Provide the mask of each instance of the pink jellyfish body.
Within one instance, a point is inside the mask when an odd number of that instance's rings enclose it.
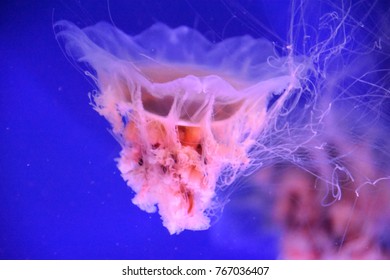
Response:
[[[256,147],[261,136],[273,122],[274,116],[280,112],[293,90],[301,88],[297,77],[306,67],[277,56],[271,43],[263,39],[254,39],[248,36],[227,39],[218,43],[212,43],[195,30],[185,27],[172,29],[162,24],[156,24],[139,35],[131,37],[107,23],[100,23],[82,30],[65,20],[55,24],[58,29],[57,38],[64,42],[66,52],[70,57],[91,67],[94,71],[85,73],[93,78],[98,87],[98,92],[92,96],[94,109],[108,120],[112,127],[113,134],[122,146],[118,166],[123,178],[136,194],[132,201],[144,211],[154,212],[158,209],[164,224],[171,234],[178,233],[186,229],[203,230],[210,226],[210,218],[221,203],[217,201],[216,190],[230,184],[238,177],[259,164],[252,151]]]

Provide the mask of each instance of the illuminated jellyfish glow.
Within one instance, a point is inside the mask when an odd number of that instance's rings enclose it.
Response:
[[[388,12],[376,14],[378,1],[342,1],[333,1],[291,1],[289,19],[290,29],[285,39],[273,44],[264,39],[254,39],[248,36],[229,38],[213,44],[195,30],[185,27],[173,29],[159,23],[137,36],[129,36],[109,24],[102,23],[82,29],[64,20],[56,24],[58,41],[63,41],[67,54],[73,59],[86,64],[93,69],[85,72],[97,83],[98,91],[92,97],[94,108],[110,122],[115,137],[122,146],[118,167],[127,183],[136,193],[132,202],[147,212],[159,211],[164,225],[172,235],[186,229],[197,230],[208,229],[212,217],[225,203],[218,195],[241,176],[250,174],[262,166],[255,190],[260,193],[274,193],[274,208],[260,211],[274,213],[282,228],[282,258],[389,258],[390,188],[389,98],[390,94]],[[222,1],[234,12],[234,16],[250,23],[250,13],[234,1]],[[236,207],[259,209],[262,200],[251,197]]]
[[[139,35],[131,37],[107,23],[101,23],[82,29],[66,21],[56,23],[58,29],[57,38],[64,41],[66,53],[74,59],[90,66],[94,70],[85,73],[94,79],[99,89],[93,96],[93,105],[97,112],[106,118],[112,126],[113,134],[122,146],[118,166],[123,178],[136,194],[132,202],[146,212],[155,212],[157,208],[165,226],[171,234],[180,232],[185,229],[202,230],[210,227],[210,218],[220,205],[216,198],[216,190],[232,183],[238,177],[260,163],[252,151],[259,138],[273,122],[274,118],[283,108],[293,89],[299,89],[300,85],[298,77],[306,70],[301,64],[277,57],[272,44],[264,39],[254,39],[248,36],[232,38],[213,44],[195,30],[185,27],[173,29],[159,23]]]

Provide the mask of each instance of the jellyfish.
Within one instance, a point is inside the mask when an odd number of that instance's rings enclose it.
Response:
[[[231,184],[237,178],[252,168],[259,161],[250,153],[258,138],[281,110],[294,89],[300,87],[298,76],[305,70],[301,62],[287,60],[276,55],[272,43],[264,39],[255,39],[249,36],[230,38],[217,43],[212,43],[196,30],[186,27],[171,28],[159,22],[137,36],[130,36],[110,24],[102,22],[82,29],[67,21],[60,21],[55,25],[57,38],[64,43],[64,49],[71,58],[90,67],[84,72],[95,81],[98,91],[91,96],[93,108],[111,124],[113,134],[122,147],[118,161],[118,166],[123,178],[136,194],[132,202],[143,210],[150,213],[158,210],[164,225],[172,235],[186,229],[203,230],[210,226],[210,220],[222,202],[217,200],[216,191]]]
[[[172,28],[162,23],[156,23],[138,35],[129,36],[112,24],[102,22],[81,29],[69,21],[60,21],[55,24],[56,36],[68,56],[85,67],[84,73],[92,79],[98,88],[91,96],[92,107],[111,124],[113,135],[123,148],[117,161],[122,177],[135,194],[132,202],[147,213],[159,212],[164,225],[172,235],[187,230],[204,230],[209,228],[213,219],[225,205],[222,192],[231,193],[240,177],[251,175],[260,168],[268,176],[258,176],[262,181],[260,185],[272,186],[276,199],[274,210],[276,218],[283,224],[286,234],[285,256],[305,256],[312,259],[331,255],[337,248],[318,255],[317,250],[325,252],[337,238],[340,247],[349,248],[348,244],[368,244],[383,235],[389,223],[388,206],[390,171],[389,165],[390,145],[386,137],[389,126],[388,118],[389,76],[387,68],[389,49],[388,37],[381,27],[387,24],[386,19],[375,24],[374,4],[361,0],[357,6],[343,0],[336,4],[323,2],[316,17],[312,16],[313,4],[308,1],[291,1],[290,27],[284,40],[278,42],[246,35],[212,42],[195,29],[183,26]],[[380,202],[383,211],[373,211],[369,214],[357,203],[372,204],[370,197]],[[356,237],[367,231],[358,226],[360,219],[367,219],[368,234],[361,243]],[[307,232],[317,232],[322,247],[311,245]],[[226,1],[238,16],[251,14],[241,7]],[[298,253],[293,245],[303,243],[309,248]],[[352,218],[352,213],[359,213],[357,218]],[[320,225],[315,222],[327,220]]]

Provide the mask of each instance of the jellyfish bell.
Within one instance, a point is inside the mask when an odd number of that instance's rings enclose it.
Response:
[[[91,67],[94,73],[86,72],[97,82],[98,92],[92,97],[95,110],[109,121],[114,135],[122,146],[118,166],[123,178],[136,194],[132,201],[144,211],[154,212],[158,209],[164,224],[171,234],[178,233],[186,229],[201,230],[209,228],[213,208],[219,207],[216,197],[216,190],[230,184],[257,162],[250,152],[260,136],[272,122],[275,115],[282,109],[291,89],[300,87],[296,74],[291,75],[291,68],[300,69],[285,59],[277,58],[272,44],[265,40],[246,36],[227,39],[218,43],[212,43],[195,30],[185,27],[172,29],[162,24],[156,24],[139,35],[131,37],[106,22],[82,29],[67,21],[61,21],[56,24],[58,40],[64,42],[65,50],[70,57]],[[270,105],[271,96],[278,96],[277,100]]]

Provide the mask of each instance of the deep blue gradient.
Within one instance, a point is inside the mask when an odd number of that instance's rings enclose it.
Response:
[[[92,109],[88,95],[95,87],[78,66],[65,55],[55,38],[53,23],[64,18],[82,28],[103,21],[111,22],[130,35],[138,34],[156,22],[162,22],[171,27],[185,25],[197,29],[213,43],[230,37],[249,34],[254,37],[265,37],[274,43],[276,52],[286,53],[288,44],[293,43],[296,54],[302,54],[318,42],[305,39],[318,34],[320,42],[331,35],[311,27],[303,32],[302,26],[318,26],[320,15],[330,11],[334,1],[305,1],[305,22],[296,21],[297,26],[293,42],[289,42],[288,34],[290,9],[289,0],[72,0],[8,1],[0,3],[0,237],[0,259],[273,259],[278,257],[279,241],[278,231],[269,221],[272,211],[269,206],[272,194],[259,194],[260,190],[245,182],[226,191],[232,194],[228,203],[219,217],[208,231],[185,231],[178,235],[169,235],[158,214],[147,214],[131,203],[134,194],[121,177],[114,160],[119,154],[120,146],[109,133],[109,124]],[[371,1],[347,0],[358,14],[353,18],[365,20],[366,30],[371,31],[371,26],[384,30],[390,26],[381,26],[382,21],[375,17],[363,18]],[[330,68],[337,73],[342,72],[345,63],[355,56],[353,48],[346,58],[341,55],[334,60]],[[378,34],[372,31],[355,34],[356,45],[364,50],[368,42]],[[388,36],[383,36],[383,58],[376,68],[388,69]],[[376,9],[390,10],[388,0],[376,1]],[[358,22],[347,22],[347,30],[352,30]],[[376,73],[387,78],[387,73]],[[376,70],[375,66],[370,65],[370,70]],[[334,36],[335,41],[344,39]],[[294,15],[298,21],[300,13]],[[389,103],[382,103],[383,109]],[[373,81],[379,77],[372,75]]]
[[[0,4],[0,167],[0,259],[221,259],[276,258],[276,237],[266,230],[260,234],[250,232],[261,223],[255,215],[228,205],[219,221],[208,231],[186,231],[178,235],[171,236],[163,226],[158,214],[147,214],[132,204],[131,199],[134,195],[121,178],[114,161],[121,148],[107,130],[109,124],[93,110],[89,103],[88,92],[94,88],[85,77],[71,65],[59,47],[52,29],[53,20],[67,19],[83,27],[103,20],[110,21],[106,0],[96,1],[10,1]],[[213,1],[213,6],[207,1],[110,1],[110,9],[114,22],[128,33],[136,34],[159,20],[172,26],[187,25],[197,28],[209,38],[216,41],[235,35],[240,35],[252,32],[254,37],[258,31],[233,18],[231,12],[219,1]],[[261,18],[260,9],[265,8],[251,1],[242,1],[253,13]],[[244,221],[239,226],[234,223],[239,220]],[[240,191],[231,198],[240,197]]]

